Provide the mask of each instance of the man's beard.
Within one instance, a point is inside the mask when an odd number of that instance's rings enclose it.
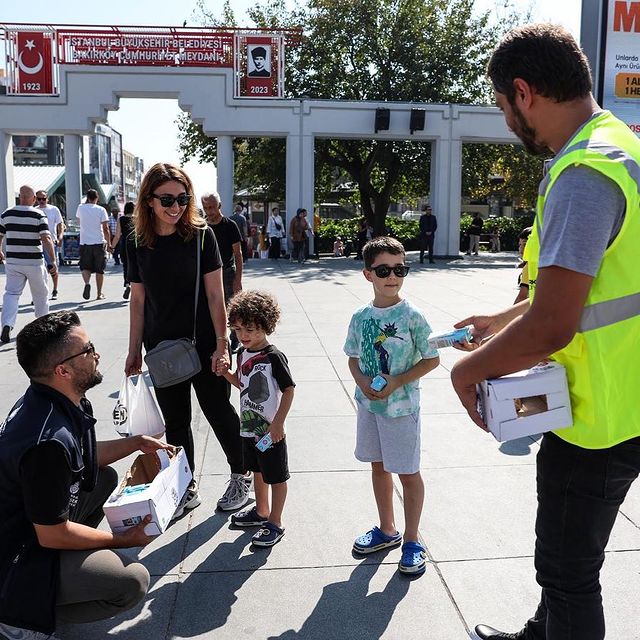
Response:
[[[103,375],[97,369],[92,372],[84,374],[79,374],[74,381],[74,384],[78,392],[84,395],[86,391],[101,383],[103,379]]]
[[[517,128],[513,131],[522,142],[526,150],[533,155],[547,155],[550,151],[546,145],[542,144],[537,141],[537,134],[536,130],[529,126],[526,122],[520,110],[515,104],[511,104],[512,111],[517,125]]]

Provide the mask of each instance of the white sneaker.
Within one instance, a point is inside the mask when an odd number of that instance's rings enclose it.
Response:
[[[55,640],[55,636],[31,630],[19,628],[4,623],[0,623],[0,634],[3,639],[10,640]]]
[[[249,492],[251,484],[251,474],[244,475],[232,473],[228,482],[228,485],[223,495],[218,501],[217,505],[219,509],[226,511],[239,509],[247,503],[249,499]]]
[[[201,499],[198,488],[197,483],[193,482],[191,486],[187,490],[184,495],[172,517],[173,520],[180,518],[183,514],[185,510],[192,510],[201,504]]]

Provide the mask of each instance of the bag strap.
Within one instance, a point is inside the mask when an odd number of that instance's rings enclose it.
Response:
[[[197,313],[199,293],[200,279],[201,248],[200,238],[199,237],[199,231],[197,231],[196,241],[197,247],[197,262],[196,277],[195,292],[194,315],[194,323],[192,341],[192,343],[195,347],[196,341],[196,327]],[[202,235],[202,245],[204,245],[204,232]]]

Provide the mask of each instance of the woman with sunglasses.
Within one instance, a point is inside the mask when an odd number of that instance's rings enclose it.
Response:
[[[227,322],[222,280],[221,260],[214,234],[196,208],[191,180],[181,169],[170,164],[158,163],[148,171],[142,182],[135,210],[135,232],[127,238],[128,276],[131,288],[129,351],[125,366],[126,375],[140,374],[142,366],[142,345],[147,352],[164,340],[190,338],[193,332],[194,318],[194,296],[198,243],[201,249],[200,263],[200,282],[196,321],[196,346],[202,365],[201,371],[189,380],[165,388],[156,388],[156,396],[165,421],[168,443],[183,446],[195,478],[194,444],[191,426],[191,389],[193,385],[202,411],[211,426],[226,455],[231,471],[231,479],[225,493],[217,503],[224,510],[239,508],[247,502],[250,479],[244,475],[239,418],[230,401],[230,385],[224,378],[215,374],[216,364],[228,361],[226,326]],[[196,483],[187,492],[175,515],[201,504]]]

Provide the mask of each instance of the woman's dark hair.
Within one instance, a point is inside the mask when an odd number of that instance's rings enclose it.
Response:
[[[157,163],[150,168],[144,177],[139,191],[138,198],[135,208],[135,231],[138,242],[149,247],[153,247],[157,236],[154,224],[154,213],[150,203],[155,192],[159,187],[167,182],[176,181],[184,187],[186,193],[192,196],[176,226],[177,233],[186,241],[190,240],[195,234],[196,230],[207,227],[206,221],[200,216],[194,196],[194,192],[191,180],[182,169],[174,165],[166,163]]]
[[[561,26],[542,23],[526,25],[516,28],[507,33],[494,52],[489,62],[487,72],[496,92],[504,94],[511,105],[515,100],[514,79],[520,78],[536,89],[539,94],[556,102],[564,102],[588,96],[592,88],[591,72],[587,58],[571,34]]]
[[[125,203],[123,211],[124,215],[132,215],[134,211],[136,205],[132,202],[130,201]]]
[[[66,357],[70,331],[75,327],[80,326],[79,316],[74,311],[60,311],[45,315],[26,325],[18,334],[16,340],[16,349],[18,362],[29,378],[33,380],[46,379],[53,371],[58,363]]]

